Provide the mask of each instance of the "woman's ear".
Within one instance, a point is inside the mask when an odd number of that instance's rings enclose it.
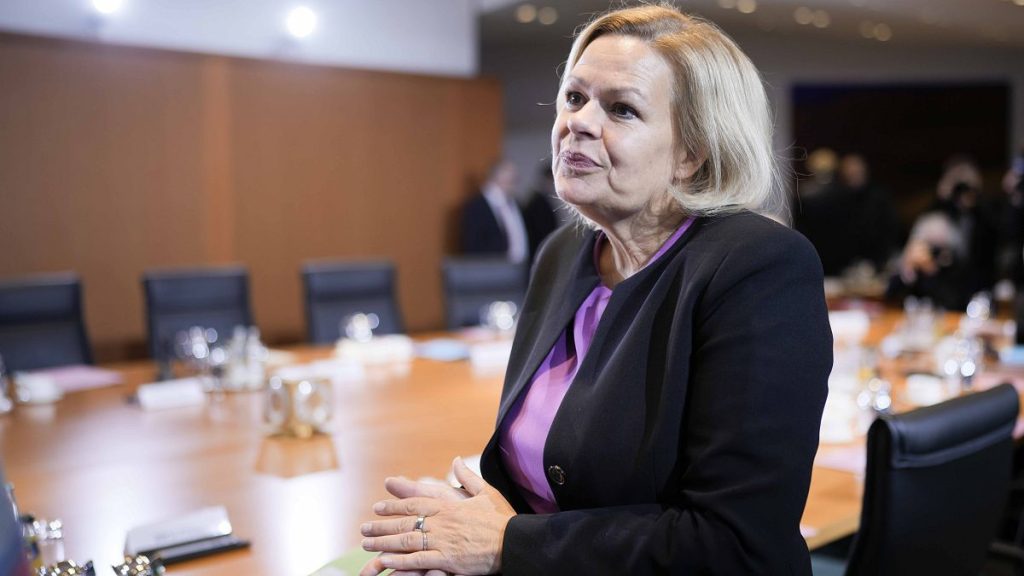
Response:
[[[687,181],[697,172],[706,160],[706,155],[702,152],[698,152],[682,149],[677,159],[676,166],[673,176],[676,183]]]

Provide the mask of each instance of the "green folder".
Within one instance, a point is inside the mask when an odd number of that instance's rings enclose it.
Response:
[[[347,552],[342,556],[332,561],[313,572],[310,576],[357,576],[362,567],[377,555],[377,553],[366,551],[360,548],[356,548]],[[383,574],[390,574],[390,570]]]

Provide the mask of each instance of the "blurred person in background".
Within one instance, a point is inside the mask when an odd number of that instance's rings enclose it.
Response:
[[[1000,277],[1009,280],[1016,289],[1016,293],[1021,293],[1024,286],[1024,237],[1024,150],[1020,150],[1001,180],[1002,193],[999,212],[1002,216],[1003,236],[1004,240],[999,259],[999,268],[1002,273]]]
[[[931,208],[916,220],[900,257],[897,271],[891,279],[888,294],[890,298],[899,300],[908,295],[930,298],[936,305],[952,310],[963,310],[974,293],[992,290],[996,279],[996,261],[999,244],[999,228],[988,207],[983,203],[981,174],[975,163],[969,157],[957,155],[948,160],[936,188],[936,198]]]
[[[512,162],[505,160],[496,163],[490,170],[488,180],[479,193],[468,200],[463,207],[461,218],[461,250],[463,254],[503,256],[514,263],[527,262],[530,249],[528,235],[522,212],[516,200],[515,191],[519,177],[517,168]]]
[[[551,138],[555,187],[560,198],[576,210],[581,225],[561,227],[545,242],[537,258],[513,344],[495,430],[481,457],[482,479],[457,458],[452,469],[462,488],[390,478],[384,484],[393,497],[373,506],[378,518],[361,525],[364,549],[383,553],[362,568],[361,576],[396,568],[398,574],[531,575],[778,574],[811,575],[809,556],[799,525],[807,495],[832,360],[832,347],[820,264],[812,246],[799,234],[755,212],[780,199],[769,103],[758,71],[733,41],[713,25],[664,6],[645,5],[600,15],[576,37],[563,74]]]
[[[898,226],[896,213],[888,191],[872,181],[868,164],[864,157],[857,153],[850,153],[843,156],[840,161],[838,182],[841,194],[847,199],[845,203],[851,210],[848,217],[846,231],[850,240],[847,250],[848,266],[862,262],[870,263],[877,273],[885,270],[887,263],[897,250],[898,242]]]
[[[887,191],[871,181],[869,167],[865,158],[857,153],[847,153],[838,160],[834,177],[821,178],[816,171],[810,186],[802,185],[796,221],[797,229],[806,235],[818,251],[826,276],[839,276],[853,266],[868,264],[871,274],[883,271],[896,248],[897,222],[895,211]],[[814,157],[820,150],[809,156],[808,167],[823,160]]]
[[[1003,191],[1011,198],[1014,206],[1020,206],[1024,205],[1024,148],[1015,157],[1005,174],[1001,182]]]
[[[805,167],[808,178],[798,182],[793,203],[794,228],[803,234],[815,247],[822,261],[826,276],[835,274],[832,270],[836,267],[830,262],[826,263],[826,255],[832,253],[831,244],[833,237],[830,227],[840,215],[832,213],[831,194],[838,165],[838,157],[832,149],[823,147],[813,150],[805,159]]]
[[[541,244],[560,224],[555,208],[561,204],[556,195],[552,173],[549,164],[540,168],[537,177],[537,183],[524,203],[523,212],[523,217],[527,233],[531,263],[533,258]]]
[[[807,157],[805,164],[809,174],[809,179],[801,183],[800,194],[803,199],[810,199],[819,195],[832,185],[838,165],[838,156],[832,149],[825,147],[813,150]]]

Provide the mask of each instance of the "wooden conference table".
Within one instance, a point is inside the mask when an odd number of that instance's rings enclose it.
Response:
[[[308,440],[269,437],[262,421],[263,393],[234,393],[200,407],[147,412],[125,400],[137,385],[151,380],[155,368],[148,362],[109,365],[125,377],[122,385],[69,394],[52,406],[20,406],[0,420],[0,447],[8,479],[14,483],[20,509],[42,517],[63,519],[66,556],[81,561],[91,559],[107,573],[109,565],[120,562],[126,529],[208,506],[225,505],[237,535],[251,540],[253,547],[173,566],[170,573],[185,575],[243,574],[304,575],[359,545],[358,524],[369,517],[371,504],[387,496],[381,481],[388,475],[445,477],[454,456],[479,454],[493,427],[502,381],[501,374],[475,374],[468,362],[444,362],[416,359],[405,373],[369,373],[365,382],[335,388],[334,415],[327,434]],[[858,525],[862,482],[852,473],[816,467],[803,523],[810,548],[853,533]],[[301,361],[329,356],[332,349],[301,347],[292,350]]]
[[[262,423],[263,393],[233,393],[199,407],[146,412],[125,400],[137,385],[151,380],[156,372],[151,362],[108,365],[124,374],[124,385],[69,394],[54,405],[20,406],[0,420],[0,455],[22,512],[63,520],[66,557],[80,561],[91,559],[109,575],[109,565],[120,563],[126,529],[209,506],[225,505],[237,536],[251,540],[251,548],[172,566],[168,573],[179,575],[306,575],[360,543],[359,522],[372,517],[371,504],[387,496],[382,480],[389,475],[445,477],[454,456],[479,454],[493,427],[502,381],[500,375],[475,376],[468,362],[415,361],[407,375],[370,373],[365,383],[335,388],[335,409],[328,434],[308,440],[269,437]],[[300,360],[327,357],[332,349],[295,348]]]

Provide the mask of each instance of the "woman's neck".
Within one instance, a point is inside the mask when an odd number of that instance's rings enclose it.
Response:
[[[604,284],[611,288],[640,271],[681,224],[685,216],[679,212],[656,217],[648,214],[602,227],[608,241],[601,246],[598,260],[599,272]]]

